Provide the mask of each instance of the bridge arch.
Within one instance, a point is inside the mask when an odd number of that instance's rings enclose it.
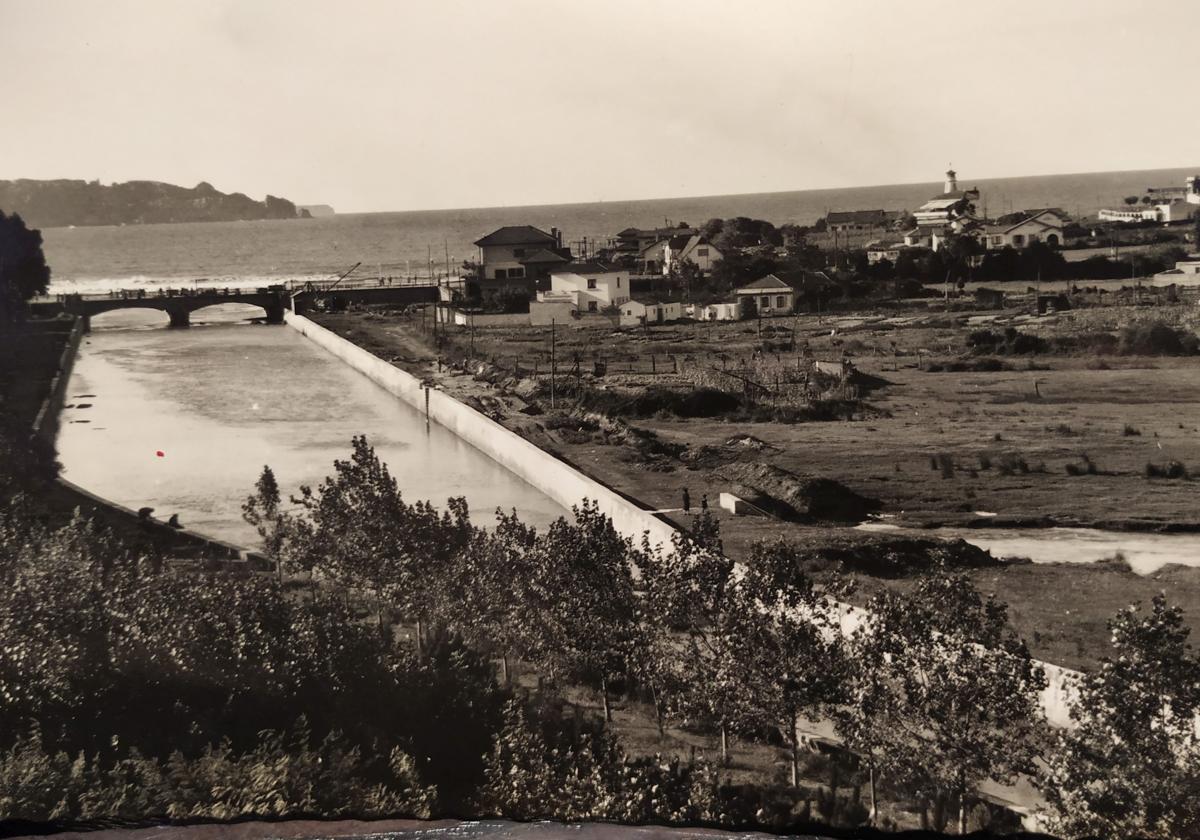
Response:
[[[227,322],[231,323],[243,321],[253,318],[264,318],[271,321],[272,313],[267,304],[253,303],[242,301],[233,301],[223,302],[217,301],[206,303],[191,310],[189,314],[192,321],[197,320]]]
[[[87,329],[126,329],[165,328],[170,325],[170,315],[164,307],[115,307],[84,316]]]

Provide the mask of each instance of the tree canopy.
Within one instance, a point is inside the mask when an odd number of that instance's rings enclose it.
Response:
[[[13,321],[21,317],[25,309],[25,304],[34,296],[47,293],[51,273],[43,252],[41,231],[28,228],[19,214],[8,215],[0,210],[0,323]]]

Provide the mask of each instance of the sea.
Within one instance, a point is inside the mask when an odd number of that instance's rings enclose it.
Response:
[[[711,218],[744,216],[782,223],[810,224],[830,211],[862,209],[911,210],[942,190],[941,182],[717,196],[514,207],[344,214],[308,220],[43,228],[44,249],[53,274],[51,292],[100,292],[115,288],[254,285],[263,282],[323,280],[339,276],[357,264],[354,277],[456,275],[463,261],[477,257],[473,241],[501,226],[529,224],[546,230],[557,226],[578,255],[589,252],[625,228],[700,224]],[[1154,186],[1183,186],[1186,176],[1200,172],[1200,167],[973,180],[962,176],[960,185],[981,190],[980,210],[994,216],[1025,208],[1058,207],[1081,219]]]

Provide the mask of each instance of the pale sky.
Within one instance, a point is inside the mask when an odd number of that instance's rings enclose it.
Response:
[[[939,180],[950,162],[966,180],[1017,175],[1178,167],[1200,164],[1200,53],[1195,48],[1200,12],[1197,0],[1064,0],[1002,3],[818,0],[414,0],[410,2],[205,0],[0,0],[0,178],[154,179],[191,186],[202,180],[261,199],[268,192],[301,203],[329,203],[342,212],[516,205],[757,192]]]

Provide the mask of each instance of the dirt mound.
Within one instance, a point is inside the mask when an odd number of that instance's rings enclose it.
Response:
[[[767,512],[791,521],[829,520],[855,522],[861,521],[881,507],[879,501],[859,495],[836,480],[820,477],[802,476],[764,462],[739,462],[722,467],[718,476],[732,483],[731,492]]]

